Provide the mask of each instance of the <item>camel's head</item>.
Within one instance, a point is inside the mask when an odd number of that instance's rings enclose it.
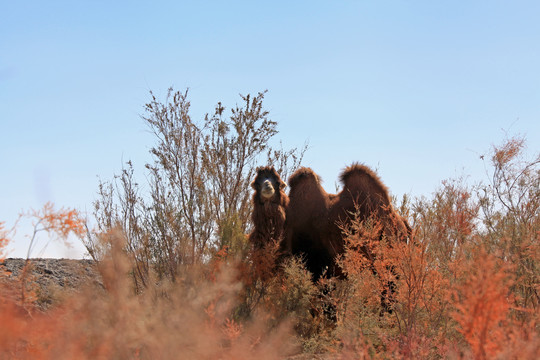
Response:
[[[256,192],[259,196],[261,200],[272,200],[278,192],[279,193],[283,188],[287,185],[282,181],[277,172],[271,165],[266,167],[261,167],[257,168],[257,173],[255,178],[251,185]]]

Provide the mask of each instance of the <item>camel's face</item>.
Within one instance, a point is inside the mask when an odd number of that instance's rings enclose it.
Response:
[[[275,192],[274,187],[270,179],[265,179],[262,184],[261,191],[261,196],[266,199],[270,199],[274,196]]]
[[[279,192],[285,185],[273,167],[267,167],[263,168],[259,168],[255,179],[252,184],[252,186],[256,192],[260,195],[261,200],[272,200]]]

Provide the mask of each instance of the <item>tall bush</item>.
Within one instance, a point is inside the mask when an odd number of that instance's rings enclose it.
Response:
[[[85,244],[91,256],[98,260],[102,251],[100,237],[107,236],[113,228],[120,228],[127,237],[126,250],[135,260],[134,276],[137,288],[145,287],[149,271],[155,271],[159,278],[165,276],[174,280],[180,265],[201,263],[209,259],[216,250],[225,247],[239,254],[244,254],[247,247],[245,235],[250,229],[251,200],[249,184],[259,163],[264,162],[274,165],[285,179],[300,163],[306,148],[287,150],[272,145],[271,141],[277,133],[277,123],[271,120],[263,105],[265,92],[241,97],[241,105],[234,106],[229,114],[221,103],[217,104],[212,114],[207,114],[200,123],[191,117],[188,91],[181,92],[170,89],[163,103],[151,93],[151,100],[145,107],[143,119],[156,139],[156,144],[150,149],[154,161],[146,165],[148,182],[144,188],[136,182],[133,163],[127,162],[126,167],[113,181],[100,183],[99,197],[95,202],[95,216],[97,220],[97,231],[86,239]]]

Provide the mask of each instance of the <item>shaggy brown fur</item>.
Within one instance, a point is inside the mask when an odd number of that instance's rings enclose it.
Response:
[[[253,207],[252,218],[254,228],[249,236],[249,240],[255,249],[261,249],[267,244],[272,241],[282,241],[286,213],[286,209],[289,203],[289,199],[283,190],[286,186],[275,169],[271,166],[257,168],[257,173],[255,178],[251,185],[255,192],[252,198]]]
[[[396,236],[401,239],[405,239],[411,234],[411,229],[405,220],[393,209],[388,189],[383,183],[379,176],[368,167],[361,164],[355,163],[345,169],[340,176],[340,180],[343,185],[343,189],[338,195],[339,200],[333,205],[330,215],[330,219],[336,221],[341,221],[347,224],[350,220],[353,214],[357,215],[357,220],[364,221],[371,218],[382,222],[384,234],[389,237]]]
[[[322,188],[320,178],[312,169],[303,167],[297,170],[289,179],[290,190],[289,195],[289,206],[287,210],[287,218],[285,228],[285,237],[281,250],[286,254],[302,256],[305,260],[307,269],[313,273],[315,278],[319,277],[325,268],[331,266],[334,257],[337,253],[329,240],[329,223],[328,218],[329,210],[336,196],[328,193]]]
[[[285,239],[281,249],[286,253],[294,255],[300,255],[305,258],[307,269],[313,273],[314,279],[318,279],[325,271],[330,275],[343,276],[336,262],[336,257],[344,252],[345,247],[341,227],[348,226],[355,214],[358,220],[363,221],[372,216],[383,223],[383,230],[386,235],[397,234],[401,237],[406,237],[410,229],[406,223],[392,208],[388,190],[377,175],[370,169],[363,165],[355,163],[344,170],[339,178],[344,187],[338,195],[329,194],[322,188],[319,177],[309,168],[300,168],[289,179],[290,192],[285,229]]]

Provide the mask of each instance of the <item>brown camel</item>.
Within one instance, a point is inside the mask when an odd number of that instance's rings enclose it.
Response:
[[[286,210],[289,200],[284,191],[286,185],[272,166],[258,167],[256,176],[251,185],[255,192],[252,199],[253,207],[252,220],[254,228],[249,236],[249,240],[255,249],[261,249],[267,244],[272,241],[281,241],[285,222]]]
[[[324,274],[339,276],[344,276],[336,262],[336,258],[345,251],[345,245],[342,233],[342,228],[348,226],[355,217],[359,222],[372,218],[382,222],[384,235],[388,236],[393,235],[405,239],[410,233],[410,228],[406,222],[392,207],[387,188],[376,174],[366,166],[355,163],[345,169],[339,177],[344,189],[338,194],[329,194],[322,188],[319,176],[310,168],[300,168],[289,178],[289,205],[286,212],[285,237],[282,246],[282,251],[289,254],[303,256],[306,262],[307,269],[312,272],[315,280]]]

